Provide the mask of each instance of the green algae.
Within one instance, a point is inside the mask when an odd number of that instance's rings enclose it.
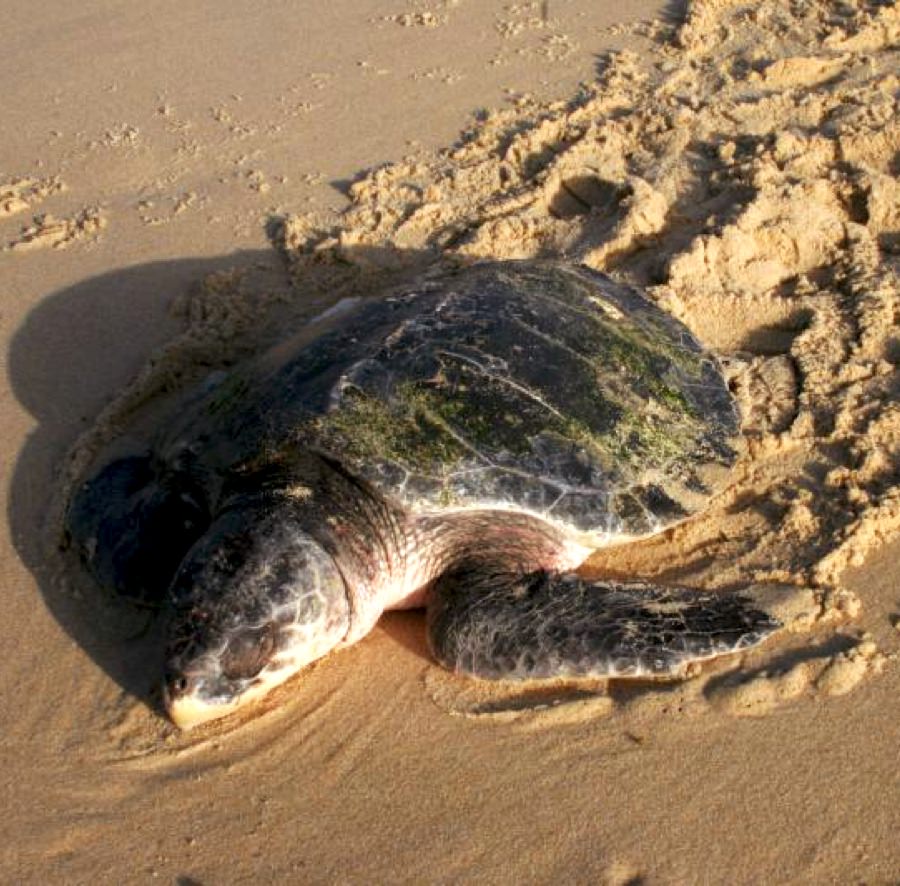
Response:
[[[631,381],[646,388],[647,393],[674,413],[696,418],[697,408],[690,403],[681,389],[666,379],[676,373],[683,381],[698,382],[702,379],[704,359],[702,355],[674,344],[659,330],[659,335],[652,335],[638,324],[612,323],[603,322],[603,344],[597,347],[595,361],[598,381],[600,385],[612,373],[623,374]]]
[[[315,419],[317,437],[354,459],[394,462],[406,470],[435,478],[445,477],[483,453],[490,457],[502,449],[513,456],[531,452],[533,438],[539,434],[567,442],[585,451],[610,476],[620,475],[630,467],[658,466],[689,453],[695,444],[699,427],[685,415],[649,414],[645,404],[616,402],[617,417],[605,431],[594,430],[577,418],[544,414],[540,425],[529,429],[527,417],[507,411],[498,414],[472,401],[473,391],[464,389],[451,392],[448,388],[429,386],[420,382],[403,382],[388,403],[358,390],[348,394],[341,408]]]
[[[445,472],[468,454],[467,448],[449,430],[446,420],[434,408],[434,401],[416,382],[405,382],[398,386],[395,399],[388,403],[361,391],[355,390],[347,394],[340,408],[317,418],[315,422],[316,436],[325,443],[336,443],[350,458],[371,460],[376,459],[395,462],[405,468],[428,474]]]
[[[412,475],[438,482],[441,504],[450,504],[449,477],[476,464],[521,462],[522,467],[534,463],[538,440],[545,440],[551,453],[569,451],[613,482],[630,482],[645,472],[691,457],[705,433],[703,407],[689,387],[703,382],[708,357],[652,313],[608,297],[567,272],[515,276],[508,285],[536,292],[550,311],[523,316],[523,327],[541,338],[534,353],[547,362],[547,376],[533,373],[528,363],[512,364],[502,371],[489,370],[479,359],[480,354],[513,354],[530,344],[528,338],[493,331],[486,341],[477,337],[477,325],[459,340],[470,357],[440,352],[437,370],[429,370],[430,378],[406,378],[386,396],[354,388],[346,393],[339,408],[313,418],[314,438],[323,446],[358,464],[393,464]],[[577,321],[567,327],[548,328],[554,302],[577,309]]]
[[[208,414],[218,416],[225,412],[232,406],[244,407],[251,385],[250,380],[242,373],[235,370],[225,377],[222,381],[211,393],[206,402],[206,409]]]

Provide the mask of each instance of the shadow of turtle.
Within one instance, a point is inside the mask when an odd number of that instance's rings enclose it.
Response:
[[[29,314],[12,339],[8,368],[11,385],[18,400],[37,421],[19,454],[11,478],[7,515],[16,551],[34,576],[48,609],[67,633],[123,690],[158,708],[154,687],[161,671],[161,635],[154,612],[112,599],[98,588],[74,589],[65,581],[60,539],[47,522],[64,455],[94,420],[105,404],[136,375],[155,351],[178,334],[182,326],[169,310],[171,300],[208,275],[236,268],[267,267],[286,280],[282,262],[273,250],[254,250],[207,258],[147,263],[93,277],[47,297]]]

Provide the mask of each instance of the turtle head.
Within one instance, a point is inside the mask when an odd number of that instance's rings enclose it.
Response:
[[[331,556],[297,524],[291,503],[269,497],[226,510],[186,555],[171,586],[164,693],[166,707],[173,722],[183,730],[226,715],[252,700],[258,699],[306,665],[330,651],[347,636],[350,614],[345,584]]]

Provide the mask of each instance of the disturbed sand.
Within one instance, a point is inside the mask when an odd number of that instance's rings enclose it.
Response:
[[[109,1],[14,22],[0,70],[12,98],[0,147],[0,260],[7,285],[0,306],[9,353],[4,458],[10,531],[4,538],[3,749],[8,836],[0,866],[2,880],[240,882],[260,877],[298,880],[688,882],[890,882],[900,876],[900,778],[896,750],[900,600],[900,422],[897,363],[900,131],[897,124],[899,14],[895,3],[692,2],[687,10],[636,3],[627,21],[599,3],[337,3],[308,23],[273,3],[262,17],[248,6],[111,17]],[[104,599],[55,548],[62,491],[102,446],[206,371],[256,349],[346,295],[368,295],[432,262],[563,254],[643,287],[722,357],[742,405],[747,449],[730,485],[703,515],[646,542],[597,552],[588,568],[729,590],[749,581],[795,585],[797,603],[782,637],[675,687],[610,685],[608,693],[509,691],[451,677],[428,663],[419,613],[393,613],[359,646],[328,658],[282,689],[250,719],[179,736],[157,712],[158,627],[147,614]],[[59,67],[37,66],[34,47]]]

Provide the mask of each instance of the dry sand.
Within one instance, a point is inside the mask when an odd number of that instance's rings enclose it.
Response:
[[[9,521],[1,539],[5,613],[0,627],[4,825],[2,882],[549,882],[897,882],[900,878],[900,662],[900,442],[897,254],[900,235],[897,4],[868,2],[628,4],[628,14],[589,0],[537,2],[334,2],[305,13],[288,4],[53,3],[6,13],[0,75],[5,91],[0,142],[0,315],[7,356],[3,462]],[[589,567],[729,590],[751,580],[794,585],[798,602],[780,639],[674,687],[611,685],[607,693],[504,691],[451,677],[428,663],[420,613],[391,613],[365,641],[314,666],[247,719],[180,735],[157,713],[158,627],[147,614],[103,598],[55,548],[60,492],[100,445],[199,374],[267,341],[284,322],[310,316],[346,293],[369,293],[431,261],[565,254],[640,285],[723,356],[743,406],[748,447],[729,487],[703,515],[651,541],[598,552]]]

